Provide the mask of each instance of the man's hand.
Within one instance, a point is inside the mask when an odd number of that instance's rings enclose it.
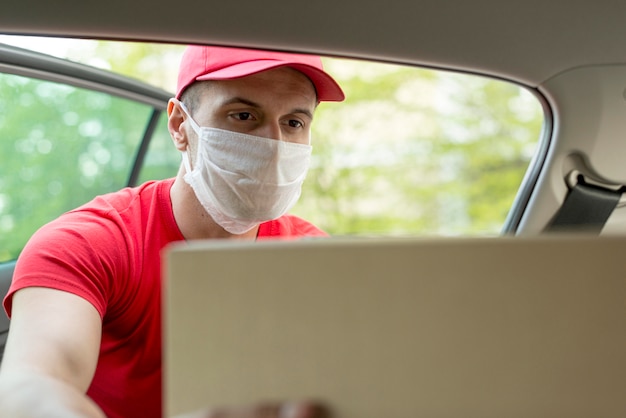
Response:
[[[299,403],[282,404],[278,403],[268,403],[260,404],[249,407],[240,407],[218,408],[200,411],[190,414],[177,417],[178,418],[332,418],[329,410],[321,404],[313,402],[303,402]]]

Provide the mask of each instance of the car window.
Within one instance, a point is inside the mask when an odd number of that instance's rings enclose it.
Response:
[[[530,89],[502,80],[477,75],[403,65],[324,57],[324,65],[344,89],[347,99],[342,103],[323,103],[316,111],[312,131],[313,161],[299,201],[291,212],[309,220],[332,235],[369,236],[391,235],[434,236],[499,235],[538,148],[545,116],[539,96]],[[175,176],[181,160],[168,135],[166,115],[161,113],[153,136],[143,152],[138,150],[151,113],[150,106],[83,89],[11,75],[2,75],[0,106],[1,161],[0,192],[0,261],[14,258],[32,232],[43,223],[98,194],[122,188],[130,175],[133,158],[139,151],[141,166],[133,184]],[[94,46],[65,48],[70,59],[97,65],[154,84],[170,92],[175,89],[177,65],[184,46],[72,40]]]
[[[180,153],[175,149],[167,127],[167,117],[165,111],[161,116],[146,152],[138,177],[137,184],[140,184],[150,180],[163,179],[173,177],[177,174],[181,161]]]
[[[11,74],[0,74],[0,205],[0,261],[13,260],[35,230],[61,213],[84,203],[96,195],[116,190],[126,185],[137,149],[152,111],[149,106],[103,93],[60,83]]]
[[[543,110],[539,98],[528,90],[510,82],[468,74],[370,62],[328,59],[326,66],[344,88],[347,100],[338,104],[324,104],[318,109],[313,134],[314,155],[313,166],[295,212],[337,235],[436,235],[442,236],[495,235],[500,233],[531,160],[537,149],[544,120]]]
[[[312,131],[313,161],[299,201],[291,212],[311,221],[333,235],[368,236],[395,235],[465,236],[470,235],[499,235],[531,161],[537,150],[545,116],[538,97],[521,86],[492,78],[446,71],[360,61],[325,58],[324,64],[342,86],[347,96],[345,103],[323,103],[316,112]],[[151,145],[142,179],[171,177],[180,164],[180,155],[174,149],[165,127]]]

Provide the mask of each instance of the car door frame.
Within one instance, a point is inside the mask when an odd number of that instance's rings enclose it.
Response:
[[[166,110],[168,100],[174,94],[149,85],[141,81],[96,68],[40,53],[0,43],[0,73],[5,73],[43,80],[62,83],[69,85],[116,96],[151,106],[152,114],[144,130],[142,139],[138,145],[126,186],[132,186],[136,185],[146,152],[155,132],[159,119]],[[3,299],[9,288],[15,267],[16,260],[0,263],[0,295]],[[10,321],[3,309],[0,315],[0,361],[1,361],[8,332]]]

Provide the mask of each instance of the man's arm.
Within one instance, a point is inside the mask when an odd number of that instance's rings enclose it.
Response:
[[[0,412],[2,416],[28,418],[105,418],[104,414],[86,394],[94,374],[99,352],[102,324],[98,312],[89,302],[73,294],[57,290],[33,287],[17,291],[13,296],[11,325],[0,373]],[[328,411],[313,403],[303,402],[295,405],[271,403],[248,407],[239,407],[206,410],[183,418],[328,418]]]
[[[100,418],[105,416],[85,394],[92,380],[98,359],[102,325],[98,312],[89,302],[71,293],[45,288],[26,288],[16,292],[13,296],[11,325],[0,372],[0,409],[3,415],[34,418],[43,417],[63,417]]]

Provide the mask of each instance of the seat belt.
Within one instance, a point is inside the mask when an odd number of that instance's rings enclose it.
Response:
[[[607,185],[596,182],[590,181],[578,171],[574,170],[566,178],[569,190],[562,205],[546,228],[545,232],[580,232],[600,234],[606,222],[620,201],[626,189],[624,185]]]

